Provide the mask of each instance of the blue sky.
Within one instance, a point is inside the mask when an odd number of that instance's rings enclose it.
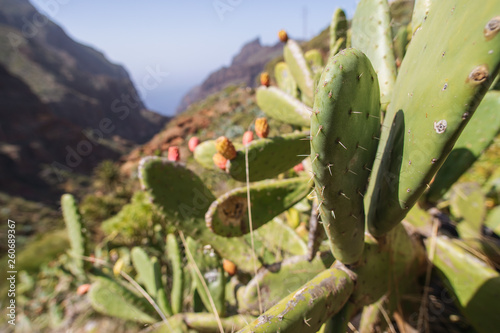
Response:
[[[230,64],[232,58],[246,42],[259,36],[263,44],[270,45],[277,42],[277,32],[281,29],[286,29],[291,37],[298,39],[310,38],[318,33],[328,25],[336,8],[340,7],[346,10],[348,18],[352,18],[357,0],[338,0],[322,1],[290,0],[286,1],[262,0],[142,0],[31,0],[32,4],[64,28],[71,37],[78,41],[96,48],[105,54],[111,61],[125,66],[137,87],[141,90],[146,104],[149,108],[164,114],[172,114],[183,95],[193,86],[203,81],[212,71]],[[141,89],[141,82],[150,70],[159,70],[163,73],[167,73],[157,87],[151,90]]]

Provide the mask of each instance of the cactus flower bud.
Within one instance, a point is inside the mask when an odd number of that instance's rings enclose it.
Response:
[[[200,141],[198,137],[194,136],[195,137],[191,137],[188,143],[188,147],[191,152],[194,152],[195,148],[200,144]]]
[[[221,170],[226,171],[226,169],[227,159],[219,153],[217,153],[213,155],[213,161],[215,165],[221,169]]]
[[[265,72],[263,72],[262,74],[261,72],[260,79],[261,85],[268,87],[270,86],[270,78],[269,73]]]
[[[246,145],[252,141],[253,141],[253,132],[251,131],[246,131],[243,136],[242,141],[244,145]]]
[[[268,119],[264,117],[262,118],[257,118],[255,122],[255,131],[258,137],[261,138],[267,138],[267,137],[269,133],[269,126],[267,120]]]
[[[171,161],[180,161],[180,159],[179,148],[176,146],[170,146],[168,150],[168,160]]]
[[[235,158],[237,153],[236,152],[235,148],[231,141],[226,137],[222,136],[217,139],[215,143],[217,152],[221,154],[225,159],[231,160]]]
[[[278,32],[278,36],[280,40],[280,41],[286,43],[288,40],[288,36],[285,30],[281,30]]]

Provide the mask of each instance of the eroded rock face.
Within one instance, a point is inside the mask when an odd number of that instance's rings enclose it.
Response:
[[[89,173],[103,159],[117,159],[134,145],[146,142],[162,128],[169,119],[146,109],[124,67],[109,62],[102,53],[74,41],[59,27],[41,14],[27,0],[0,0],[0,165],[2,190],[14,195],[19,195],[33,200],[44,199],[44,194],[52,185],[47,182],[47,167],[54,163],[80,173]],[[161,79],[161,69],[151,68],[152,79]],[[101,137],[107,141],[106,145],[102,144]]]

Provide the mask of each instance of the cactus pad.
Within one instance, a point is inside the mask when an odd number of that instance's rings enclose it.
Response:
[[[256,94],[257,103],[263,112],[270,117],[294,125],[309,127],[310,125],[310,108],[297,99],[281,90],[274,87],[264,88],[266,87],[258,87]]]

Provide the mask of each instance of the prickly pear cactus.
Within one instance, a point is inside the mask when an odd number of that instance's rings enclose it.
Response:
[[[86,254],[86,237],[81,215],[78,209],[76,201],[71,194],[64,194],[61,198],[61,204],[63,215],[71,246],[71,254],[74,259],[76,274],[80,275],[84,273],[84,265],[83,258]]]
[[[310,123],[310,112],[308,107],[299,100],[281,90],[274,87],[258,87],[256,94],[257,104],[265,114],[272,118],[295,125],[309,127]]]
[[[364,218],[363,197],[374,158],[380,134],[380,103],[377,77],[369,60],[362,52],[354,49],[345,49],[329,60],[318,85],[311,120],[311,155],[312,167],[321,216],[327,235],[329,236],[334,256],[346,264],[353,264],[360,258],[363,251],[364,235]]]
[[[370,206],[376,209],[376,213],[370,213],[368,223],[371,233],[379,237],[400,222],[428,186],[431,180],[450,152],[456,140],[474,113],[484,95],[500,69],[500,42],[498,19],[500,12],[500,1],[476,2],[457,0],[455,1],[435,1],[431,7],[426,20],[411,42],[401,67],[391,103],[384,124],[384,129],[391,129],[391,139],[384,143],[389,134],[383,135],[378,154],[383,160],[380,169],[376,164],[377,174],[371,177],[377,189],[372,197]],[[465,30],[461,30],[465,23],[469,27]],[[474,19],[470,19],[473,11]]]

